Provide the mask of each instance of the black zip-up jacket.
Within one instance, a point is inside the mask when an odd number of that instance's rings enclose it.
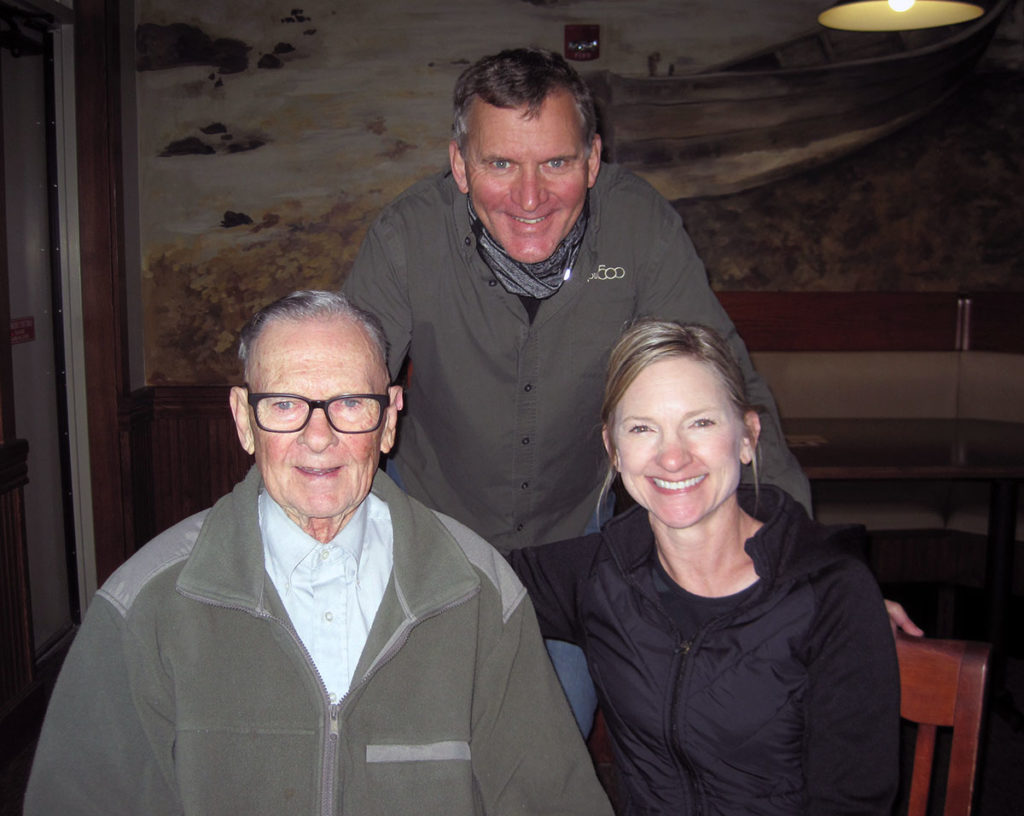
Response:
[[[878,586],[855,550],[863,535],[862,527],[828,528],[813,522],[792,498],[772,486],[762,486],[755,506],[754,490],[740,487],[740,504],[765,524],[745,545],[760,579],[752,594],[735,609],[707,623],[689,642],[683,639],[662,606],[653,582],[654,539],[645,510],[638,506],[610,521],[599,534],[510,553],[510,561],[529,590],[545,637],[574,641],[584,648],[612,739],[628,814],[726,814],[740,816],[787,814],[889,814],[898,783],[899,680],[893,639]]]

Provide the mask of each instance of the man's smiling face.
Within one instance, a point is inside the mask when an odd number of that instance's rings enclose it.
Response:
[[[266,432],[257,426],[244,388],[232,388],[231,405],[240,441],[246,450],[254,455],[268,493],[305,532],[321,541],[330,541],[347,522],[369,492],[381,453],[389,451],[393,443],[401,388],[389,385],[385,363],[362,327],[347,318],[302,319],[271,322],[259,336],[250,356],[249,385],[253,393],[283,393],[323,400],[345,394],[389,394],[392,400],[378,429],[370,433],[342,434],[332,429],[322,409],[315,409],[304,429],[290,433]]]
[[[490,105],[479,99],[473,100],[468,117],[465,150],[460,150],[454,141],[450,145],[450,159],[454,177],[461,191],[469,195],[478,216],[487,230],[513,259],[527,264],[547,260],[572,228],[583,209],[587,191],[595,183],[600,166],[600,138],[596,136],[588,154],[581,135],[581,119],[570,93],[558,90],[546,98],[536,115],[531,116],[526,108],[505,109]]]

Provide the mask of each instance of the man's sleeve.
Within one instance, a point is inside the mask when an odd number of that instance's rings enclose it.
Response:
[[[582,816],[610,816],[612,809],[596,777],[592,762],[557,680],[540,637],[534,611],[524,594],[502,627],[497,642],[487,650],[476,681],[472,746],[473,765],[486,814],[578,814]]]
[[[410,345],[412,334],[412,312],[408,293],[405,245],[399,231],[389,218],[386,210],[372,226],[364,240],[350,273],[342,287],[343,292],[361,308],[374,314],[383,325],[389,346],[388,362],[392,378],[397,377]]]
[[[152,816],[181,813],[181,808],[157,759],[151,736],[163,733],[168,758],[173,741],[173,725],[151,723],[148,735],[140,719],[132,691],[125,651],[127,637],[123,618],[114,607],[98,596],[93,602],[62,667],[46,716],[34,759],[24,803],[25,816],[52,816],[58,814],[108,816],[145,814]]]
[[[726,339],[744,374],[750,402],[763,409],[760,414],[762,428],[758,451],[761,480],[784,489],[810,512],[811,496],[808,480],[785,442],[775,401],[766,383],[754,369],[745,345],[728,315],[709,286],[705,268],[678,216],[673,211],[666,215],[667,222],[653,246],[638,302],[637,315],[675,320],[682,323],[696,323],[712,327]],[[744,480],[750,481],[749,469],[745,467]]]

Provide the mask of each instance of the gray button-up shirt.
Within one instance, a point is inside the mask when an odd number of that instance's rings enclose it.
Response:
[[[636,317],[649,316],[710,325],[727,337],[746,373],[753,403],[768,406],[761,438],[762,479],[782,486],[809,507],[809,485],[782,441],[773,400],[764,382],[754,373],[741,339],[707,283],[706,272],[677,214],[648,183],[617,167],[604,165],[590,194],[591,220],[573,273],[556,294],[542,302],[532,324],[520,299],[504,290],[478,255],[468,218],[466,200],[447,173],[419,182],[386,207],[367,235],[344,289],[355,301],[381,318],[391,344],[390,365],[395,375],[408,353],[411,372],[395,455],[398,471],[408,491],[423,502],[464,522],[500,549],[506,550],[580,535],[595,511],[607,464],[600,433],[600,407],[607,354],[625,326]]]

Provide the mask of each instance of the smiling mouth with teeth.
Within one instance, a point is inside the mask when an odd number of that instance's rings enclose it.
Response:
[[[544,216],[530,219],[513,216],[514,220],[521,223],[532,225],[542,222],[545,218]]]
[[[652,476],[652,480],[658,488],[671,490],[682,490],[694,486],[702,481],[706,477],[706,473],[692,478],[679,481],[669,481]]]

